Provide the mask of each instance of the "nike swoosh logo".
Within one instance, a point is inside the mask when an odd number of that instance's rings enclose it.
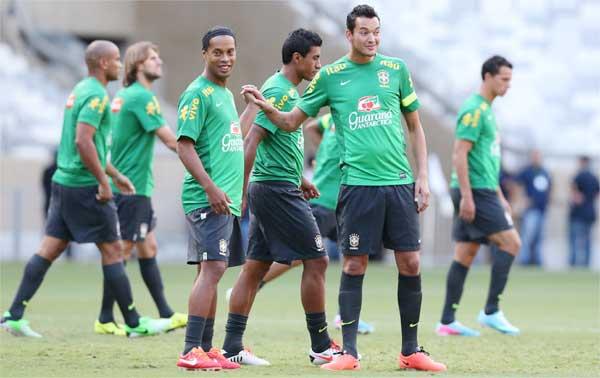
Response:
[[[323,328],[318,330],[319,333],[321,333],[325,331],[326,329],[327,331],[327,326],[323,327]]]
[[[415,324],[411,323],[410,322],[409,327],[413,328],[417,326],[419,324],[417,323],[413,323]]]
[[[222,101],[221,103],[217,103],[216,106],[217,107],[219,107],[223,105]]]
[[[134,309],[135,307],[134,303],[133,303],[129,305],[128,306],[128,310],[130,311]]]
[[[192,360],[181,360],[181,363],[185,365],[193,366],[197,364],[198,362],[197,358]]]
[[[409,366],[409,363],[405,362],[407,361],[402,360],[402,364],[405,366]]]
[[[351,80],[345,80],[347,81],[342,81],[340,82],[340,86],[344,86],[351,82]]]
[[[353,320],[349,322],[341,322],[341,324],[342,326],[349,325],[355,322],[357,320]]]

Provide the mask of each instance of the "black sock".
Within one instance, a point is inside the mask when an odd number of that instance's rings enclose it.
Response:
[[[242,340],[243,336],[246,326],[248,318],[247,316],[237,314],[229,313],[226,326],[226,333],[222,350],[226,350],[226,357],[230,357],[237,354],[243,350],[243,345]]]
[[[104,276],[103,283],[103,296],[101,304],[101,308],[98,320],[101,323],[115,322],[113,311],[114,303],[115,301],[114,296],[110,288],[110,286],[107,282],[106,278]]]
[[[114,296],[115,299],[121,311],[126,324],[133,329],[139,325],[139,315],[134,305],[130,283],[122,262],[118,262],[110,265],[103,265],[104,278]]]
[[[356,342],[358,330],[358,326],[362,302],[362,287],[364,275],[349,275],[342,271],[340,284],[339,297],[338,297],[340,313],[342,323],[343,349],[346,353],[350,354],[358,359],[358,355]]]
[[[202,345],[202,339],[206,322],[206,318],[192,315],[188,315],[188,320],[186,328],[185,343],[183,354],[187,354],[189,351],[195,347],[198,347]]]
[[[324,312],[319,313],[307,313],[306,318],[307,328],[309,332],[311,341],[311,347],[313,352],[319,353],[323,352],[329,348],[331,344],[331,340],[327,330],[327,325],[326,316]]]
[[[455,312],[459,305],[463,290],[464,284],[469,268],[456,261],[453,261],[448,272],[446,284],[446,296],[441,321],[442,324],[449,324],[455,321]]]
[[[6,318],[13,320],[18,320],[22,318],[26,306],[41,284],[47,271],[52,262],[35,253],[25,266],[21,282],[9,311],[11,316]]]
[[[414,276],[405,276],[399,273],[398,278],[398,286],[397,295],[401,321],[402,337],[402,354],[407,356],[416,352],[418,347],[417,334],[422,299],[421,284],[421,279],[420,275]]]
[[[212,341],[214,333],[214,323],[215,319],[213,318],[207,318],[205,324],[202,336],[202,345],[201,345],[204,351],[209,351],[212,347]]]
[[[156,257],[150,258],[140,258],[139,261],[140,271],[143,279],[156,305],[161,318],[170,318],[174,313],[168,304],[165,297],[161,275],[157,264]]]
[[[492,257],[493,255],[491,278],[487,301],[484,310],[487,315],[495,313],[499,310],[498,303],[501,295],[506,285],[510,269],[514,260],[514,256],[507,252],[494,247],[492,250]]]

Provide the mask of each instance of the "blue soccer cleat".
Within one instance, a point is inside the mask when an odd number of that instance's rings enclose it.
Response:
[[[478,316],[478,321],[482,326],[491,328],[500,332],[504,334],[512,335],[516,335],[520,334],[520,330],[516,327],[515,327],[507,320],[502,311],[498,311],[492,314],[486,315],[482,309]]]
[[[458,336],[475,337],[480,336],[480,332],[470,328],[463,325],[459,321],[455,321],[449,324],[444,324],[438,323],[435,330],[437,335],[442,336]]]

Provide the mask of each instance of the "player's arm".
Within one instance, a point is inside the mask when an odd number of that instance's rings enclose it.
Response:
[[[308,138],[309,142],[315,146],[318,149],[323,137],[323,131],[319,124],[321,119],[311,119],[310,121],[304,124],[303,129],[305,138]]]
[[[119,189],[122,193],[128,195],[135,194],[135,188],[132,182],[126,176],[119,172],[117,168],[113,166],[110,162],[107,162],[105,170],[106,174],[112,178],[114,183]]]
[[[220,189],[216,185],[209,176],[195,150],[195,142],[188,137],[182,136],[177,140],[177,153],[185,168],[192,176],[204,189],[212,209],[218,214],[228,215],[231,213],[228,205],[232,203],[227,194]]]
[[[416,164],[417,177],[415,183],[415,200],[417,203],[417,211],[422,212],[428,207],[429,203],[430,191],[428,183],[428,170],[426,138],[423,129],[417,109],[415,111],[403,113],[408,129],[410,142],[412,147]]]
[[[248,99],[258,106],[265,114],[268,119],[276,126],[280,129],[287,132],[292,132],[298,129],[301,125],[308,117],[304,112],[297,107],[295,107],[289,112],[284,112],[280,111],[269,102],[268,102],[257,88],[253,86],[245,85],[240,93],[246,97],[250,96]]]
[[[475,209],[469,177],[468,154],[472,148],[474,142],[463,139],[456,139],[455,141],[453,153],[453,163],[457,177],[461,194],[461,198],[459,210],[459,216],[466,221],[472,222],[475,216]]]
[[[102,202],[106,202],[111,200],[113,196],[107,175],[103,169],[100,161],[98,157],[98,153],[93,139],[96,129],[94,126],[83,122],[77,122],[75,143],[77,150],[84,165],[94,176],[97,180],[99,184],[97,199]]]
[[[497,191],[498,196],[503,207],[509,214],[512,214],[512,209],[509,202],[508,201],[505,197],[502,191],[500,186],[498,186]]]
[[[252,102],[248,102],[245,109],[240,116],[240,125],[242,133],[242,137],[245,139],[251,129],[255,119],[260,109],[257,105]]]
[[[246,197],[248,181],[255,161],[257,149],[262,140],[266,138],[268,134],[267,130],[255,124],[252,124],[244,141],[244,168],[243,201],[243,209],[246,205]]]
[[[164,145],[174,152],[177,152],[177,142],[176,137],[172,130],[166,125],[163,125],[156,130],[156,136],[161,140]]]

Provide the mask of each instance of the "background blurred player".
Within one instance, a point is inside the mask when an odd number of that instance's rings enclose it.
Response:
[[[125,320],[125,332],[131,336],[142,336],[159,333],[167,329],[169,322],[140,317],[134,305],[130,285],[123,265],[123,249],[120,239],[117,213],[108,176],[112,178],[116,187],[125,194],[135,194],[135,189],[130,180],[106,161],[107,149],[107,138],[110,131],[110,113],[108,96],[105,88],[108,82],[117,80],[121,66],[119,48],[111,42],[99,40],[91,43],[86,49],[85,56],[89,76],[76,85],[67,100],[58,157],[58,168],[53,177],[51,200],[44,237],[38,253],[32,256],[25,268],[21,283],[10,308],[4,315],[1,326],[16,335],[39,337],[22,317],[26,306],[41,284],[50,265],[65,249],[71,240],[80,243],[94,242],[101,252],[104,281],[116,300]]]
[[[136,193],[132,195],[122,195],[117,185],[112,185],[118,212],[121,237],[124,247],[125,261],[130,257],[132,249],[136,247],[142,277],[157,307],[160,318],[170,319],[171,324],[170,329],[185,327],[187,320],[187,315],[174,312],[168,304],[164,294],[162,278],[156,261],[157,245],[154,230],[156,219],[151,201],[154,186],[153,173],[153,158],[155,135],[168,147],[175,152],[177,143],[175,136],[164,120],[158,100],[151,89],[154,82],[162,76],[162,63],[157,46],[150,42],[139,42],[130,46],[125,52],[125,76],[123,82],[124,88],[117,92],[111,106],[112,124],[111,164],[131,180],[136,189]],[[105,334],[122,334],[122,329],[117,326],[113,316],[114,297],[105,281],[101,311],[94,327],[96,333]]]
[[[487,301],[484,309],[479,313],[478,320],[483,326],[487,326],[503,333],[515,335],[519,333],[519,329],[510,324],[499,307],[499,299],[506,285],[510,268],[521,247],[521,242],[518,234],[513,225],[510,206],[504,197],[499,187],[500,165],[501,160],[500,139],[491,105],[497,96],[504,96],[509,89],[512,76],[512,63],[500,56],[493,56],[484,62],[481,72],[482,82],[479,93],[471,95],[459,110],[456,128],[453,161],[454,170],[451,181],[451,193],[454,205],[453,237],[456,242],[454,258],[447,275],[446,296],[441,321],[436,328],[437,335],[450,335],[478,336],[479,332],[463,325],[455,319],[455,312],[459,305],[467,273],[482,243],[492,242],[492,271]]]

